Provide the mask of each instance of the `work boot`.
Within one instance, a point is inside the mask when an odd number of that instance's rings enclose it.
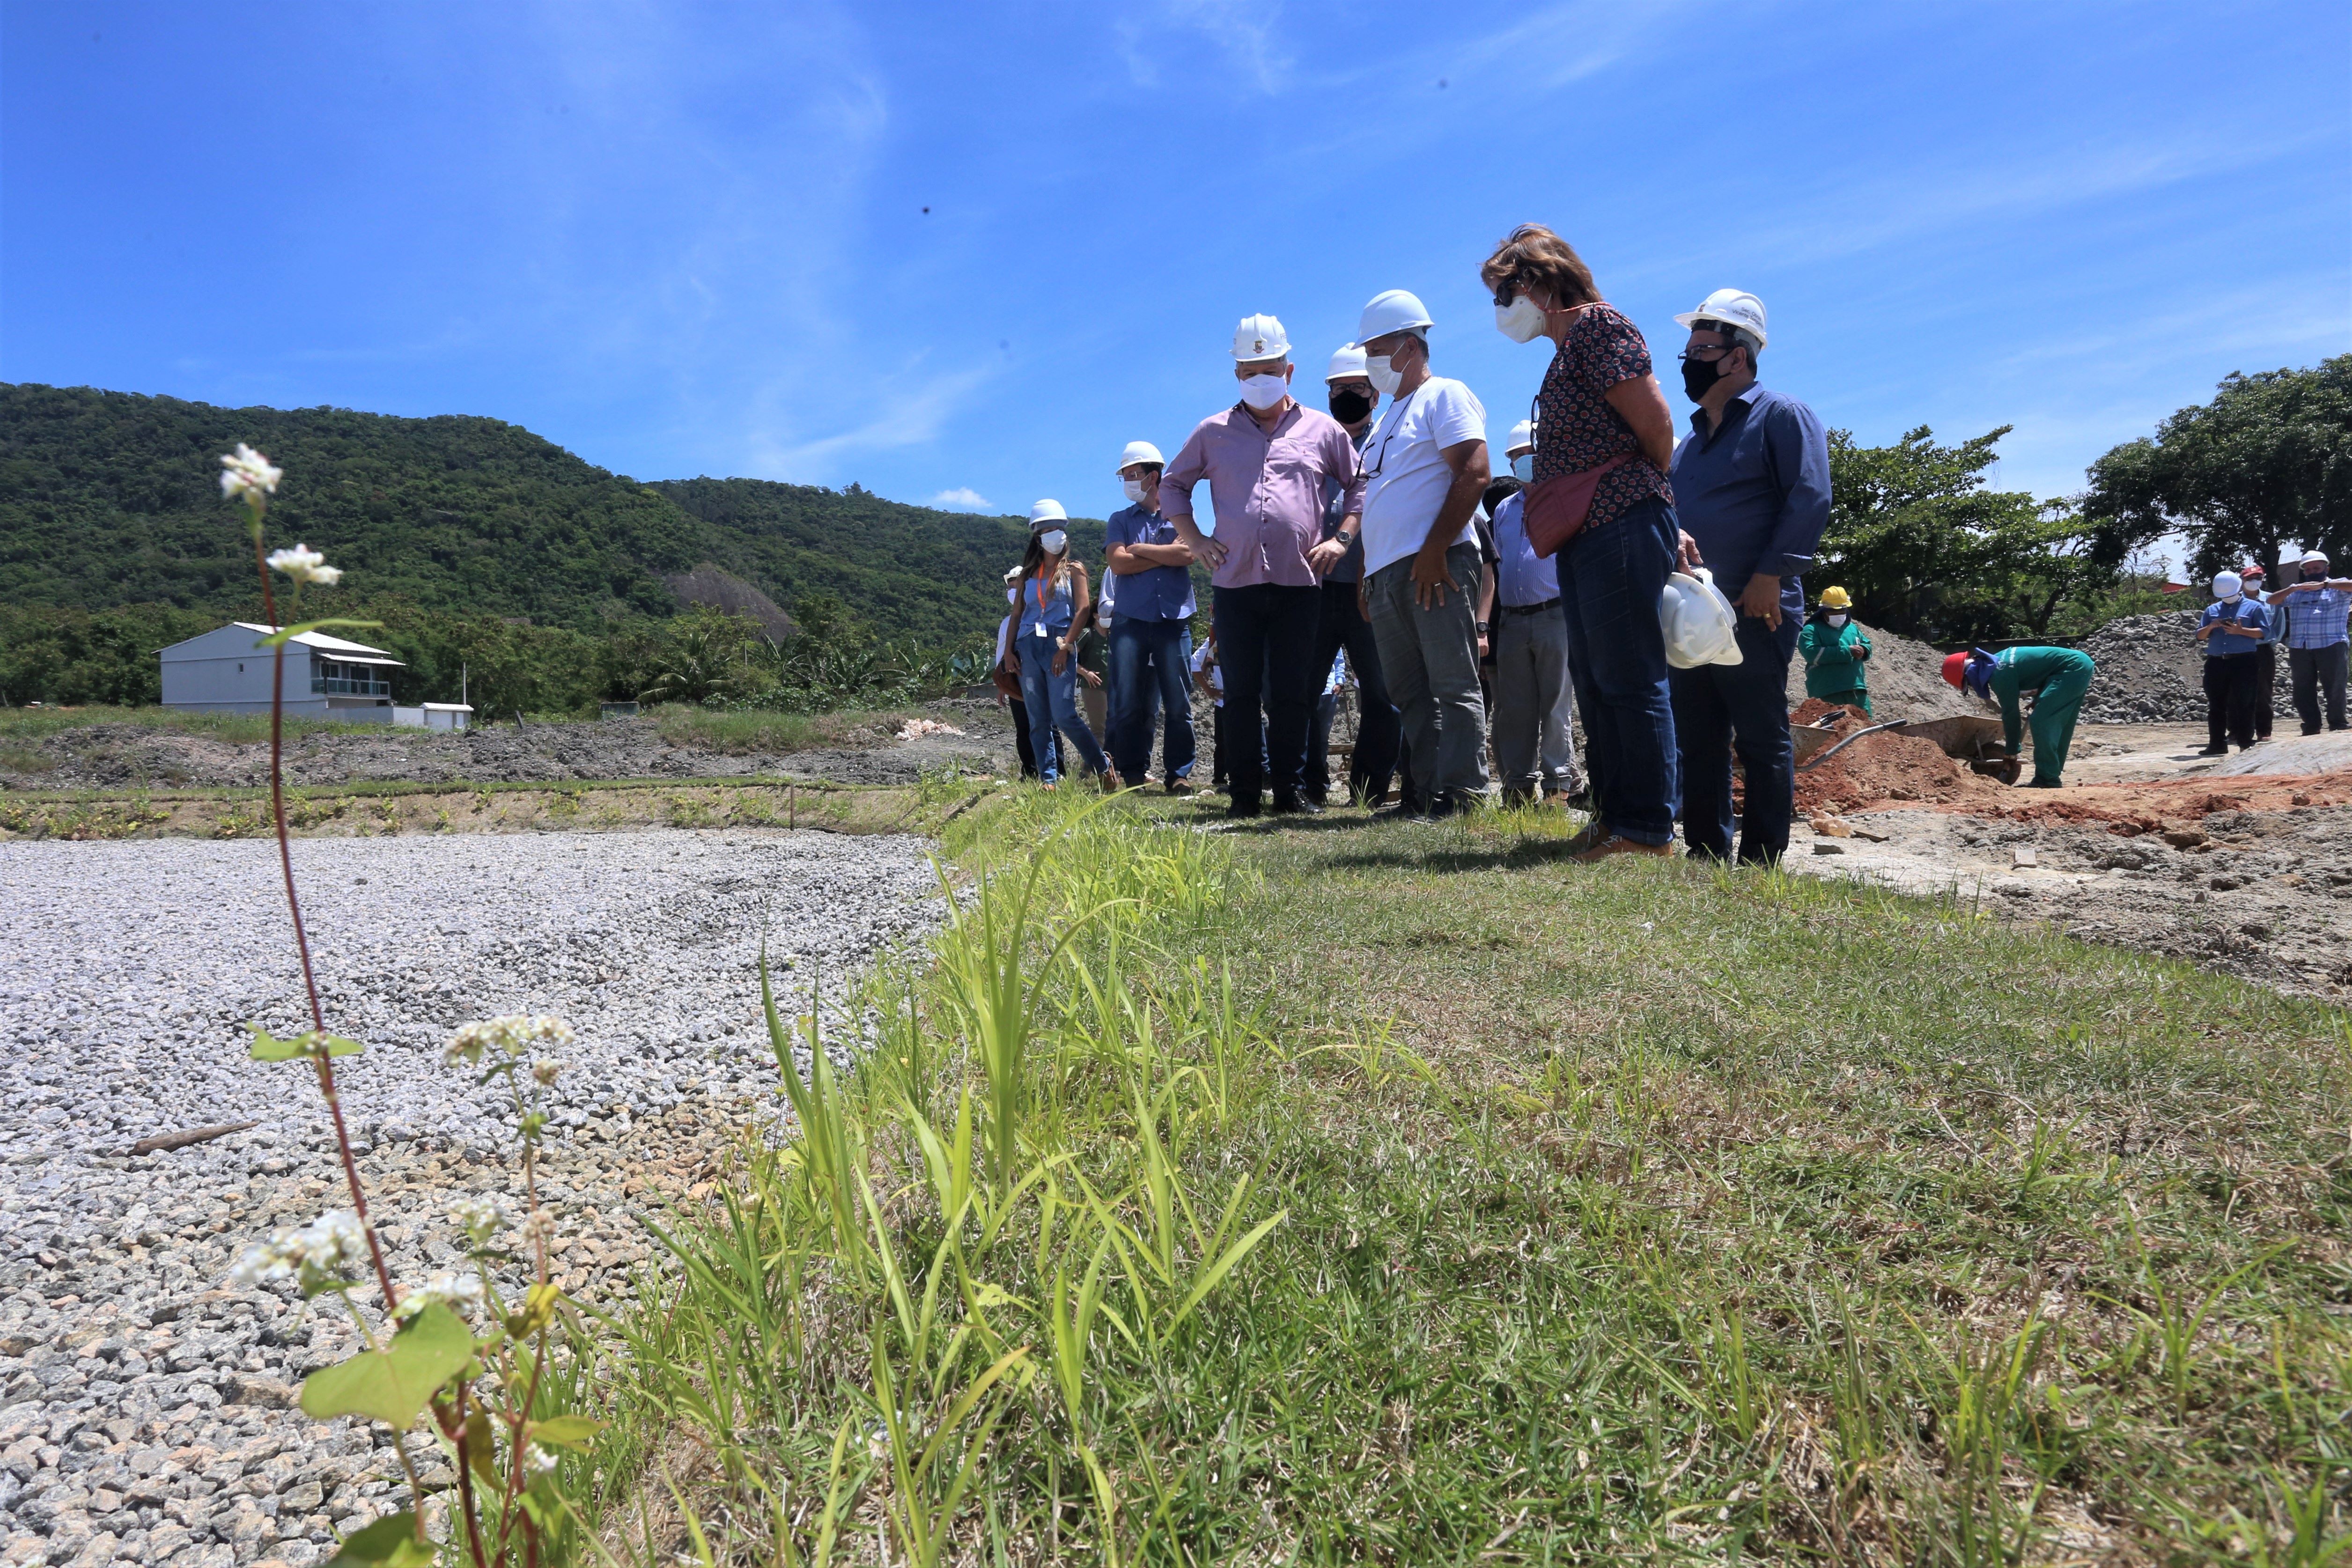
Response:
[[[2035,778],[2028,781],[2023,787],[2032,789],[2055,789],[2063,787],[2061,779]]]

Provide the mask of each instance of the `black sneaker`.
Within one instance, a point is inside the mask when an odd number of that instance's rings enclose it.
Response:
[[[1272,812],[1276,815],[1298,814],[1310,816],[1323,814],[1327,809],[1322,802],[1310,797],[1276,795],[1272,800]]]
[[[2194,755],[2204,756],[2225,756],[2229,754],[2229,745],[2224,744],[2216,746],[2210,745],[2198,750]]]

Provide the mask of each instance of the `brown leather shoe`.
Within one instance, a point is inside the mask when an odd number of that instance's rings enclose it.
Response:
[[[1589,863],[1619,854],[1643,854],[1660,857],[1672,857],[1675,852],[1673,844],[1653,845],[1635,841],[1615,832],[1608,832],[1591,846],[1570,855],[1570,859],[1581,863]]]

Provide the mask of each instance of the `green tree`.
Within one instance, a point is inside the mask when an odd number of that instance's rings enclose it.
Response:
[[[2124,556],[2115,540],[2086,521],[2072,504],[1987,488],[1987,471],[1997,459],[1997,444],[2013,428],[2006,425],[1955,445],[1939,445],[1923,425],[1888,447],[1859,447],[1845,430],[1829,432],[1833,507],[1812,579],[1822,586],[1836,581],[1854,596],[1857,614],[1872,624],[1938,642],[2046,634],[2053,613],[2069,600],[2106,591],[2116,581]]]
[[[766,641],[755,622],[700,605],[695,611],[670,622],[657,648],[651,678],[639,695],[644,700],[693,704],[745,695],[757,683],[749,659],[753,648]]]
[[[2352,355],[2342,355],[2313,368],[2229,375],[2209,403],[2180,409],[2161,423],[2156,435],[2116,445],[2091,465],[2084,515],[2137,547],[2175,531],[2187,535],[2194,550],[2190,568],[2200,574],[2252,560],[2275,563],[2289,540],[2316,546],[2341,559],[2352,554]]]

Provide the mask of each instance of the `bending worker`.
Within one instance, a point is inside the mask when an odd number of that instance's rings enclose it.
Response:
[[[1857,708],[1873,716],[1864,668],[1873,646],[1859,624],[1851,619],[1851,597],[1842,586],[1831,586],[1822,592],[1815,617],[1801,629],[1796,648],[1804,664],[1807,696]]]
[[[2000,705],[2008,749],[2016,755],[2022,728],[2020,707],[2021,694],[2029,690],[2035,695],[2032,718],[2034,771],[2028,788],[2058,788],[2077,717],[2095,667],[2090,656],[2074,649],[2028,646],[2007,649],[1996,656],[1980,649],[1948,655],[1942,669],[1948,683]]]

